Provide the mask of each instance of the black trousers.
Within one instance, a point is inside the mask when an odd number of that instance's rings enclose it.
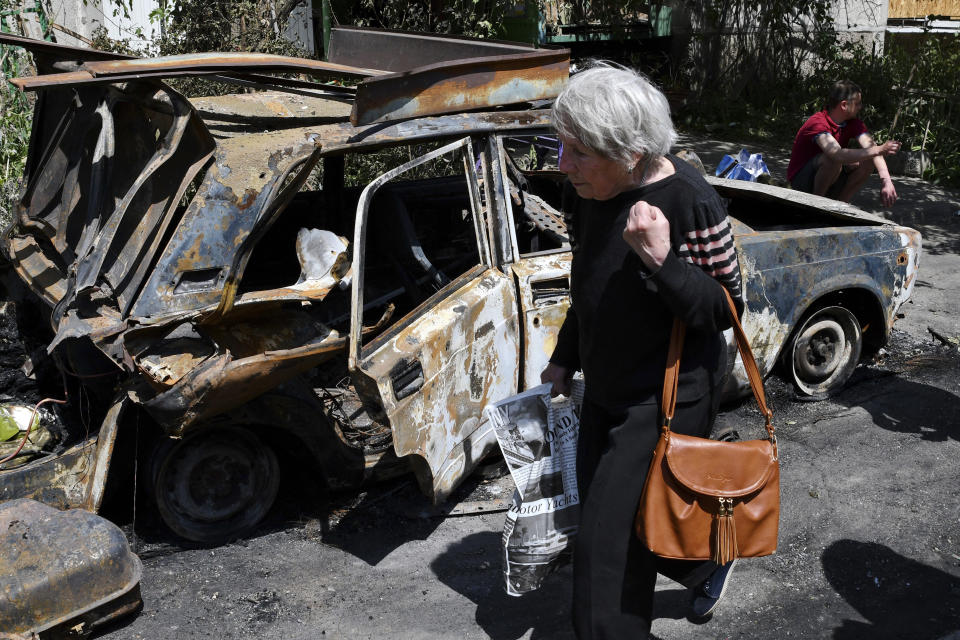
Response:
[[[573,623],[578,639],[583,640],[647,638],[650,630],[655,586],[658,573],[689,587],[697,586],[718,567],[714,562],[667,559],[655,557],[635,535],[634,519],[650,463],[659,435],[659,407],[656,403],[636,405],[619,412],[610,412],[585,400],[582,411],[578,447],[577,473],[581,502],[581,522],[574,549]],[[709,435],[717,410],[716,398],[709,394],[701,400],[677,406],[671,428],[674,432],[705,437]]]

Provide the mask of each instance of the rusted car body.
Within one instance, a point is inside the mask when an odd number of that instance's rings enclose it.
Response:
[[[61,511],[32,500],[20,499],[0,503],[0,593],[4,599],[0,611],[0,628],[5,638],[83,638],[100,628],[141,608],[140,583],[142,572],[141,560],[132,552],[121,529],[104,518],[81,509]]]
[[[841,202],[766,185],[707,177],[727,200],[743,278],[746,307],[743,324],[764,375],[772,371],[779,360],[801,397],[821,398],[840,390],[864,356],[870,356],[886,344],[898,312],[910,296],[916,280],[921,252],[921,236],[916,230],[900,226]],[[745,392],[749,386],[738,361],[727,382],[728,393]],[[735,347],[728,338],[728,353],[735,354]]]
[[[176,533],[195,540],[217,540],[246,530],[264,516],[278,490],[278,451],[294,451],[331,486],[355,485],[374,475],[412,469],[426,495],[441,502],[496,445],[481,415],[484,405],[537,384],[569,302],[569,250],[558,208],[562,176],[551,165],[549,112],[534,107],[556,94],[567,75],[568,53],[431,37],[391,49],[382,39],[409,35],[346,31],[341,41],[351,66],[331,54],[331,63],[215,54],[170,60],[112,60],[46,44],[33,47],[41,75],[15,82],[39,95],[19,216],[3,236],[3,249],[19,277],[48,309],[53,335],[48,348],[66,370],[98,392],[104,407],[98,439],[83,444],[83,487],[65,502],[98,508],[117,433],[135,422],[159,433],[147,470],[161,514]],[[913,288],[920,250],[918,234],[847,207],[765,186],[716,179],[716,188],[730,200],[747,297],[745,324],[765,374],[788,352],[803,391],[816,396],[843,383],[863,344],[877,349],[887,338],[896,313]],[[187,100],[157,78],[206,74],[270,89],[256,93]],[[356,90],[263,76],[262,72],[288,70],[361,79]],[[36,472],[0,471],[0,498],[37,494]],[[731,396],[746,388],[738,365],[728,382]],[[381,38],[362,56],[352,38]],[[388,172],[364,177],[372,158]],[[383,51],[414,51],[388,63]],[[851,323],[822,309],[848,309]],[[391,63],[416,67],[402,73]]]

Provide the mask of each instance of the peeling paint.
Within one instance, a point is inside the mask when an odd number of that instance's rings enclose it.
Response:
[[[479,340],[489,333],[494,330],[494,326],[492,322],[488,322],[483,325],[477,328],[475,332],[475,339]]]

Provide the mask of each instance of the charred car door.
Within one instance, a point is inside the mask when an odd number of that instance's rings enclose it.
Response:
[[[409,457],[422,489],[437,502],[444,500],[461,479],[496,445],[495,436],[481,415],[486,404],[517,392],[519,359],[516,302],[512,278],[491,264],[491,232],[496,224],[490,180],[478,181],[477,164],[470,138],[437,149],[382,175],[367,186],[360,195],[355,222],[349,364],[355,386],[368,403],[378,405],[392,429],[395,453]],[[377,286],[378,269],[402,274],[403,294],[418,304],[369,343],[363,343],[362,328],[384,317],[379,300],[397,297]],[[456,153],[460,157],[458,174],[438,179],[395,181],[427,163]],[[478,163],[485,168],[490,164],[485,151]]]
[[[520,319],[522,363],[521,387],[525,389],[540,384],[540,377],[556,345],[557,336],[570,304],[570,287],[569,278],[571,255],[566,229],[560,208],[559,195],[564,177],[556,168],[559,144],[555,135],[548,131],[497,135],[495,152],[507,184],[512,204],[510,211],[514,232],[515,260],[509,265],[517,286]]]

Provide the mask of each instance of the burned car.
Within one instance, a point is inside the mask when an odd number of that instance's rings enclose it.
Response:
[[[431,36],[335,29],[329,63],[255,54],[205,54],[146,60],[30,42],[40,74],[14,82],[38,95],[30,152],[16,219],[3,235],[2,248],[29,303],[41,308],[52,330],[45,350],[91,399],[93,426],[62,451],[0,473],[0,500],[26,496],[96,510],[115,466],[117,433],[136,432],[143,473],[165,523],[184,538],[211,542],[240,534],[264,517],[277,495],[282,459],[307,469],[333,487],[356,486],[368,479],[412,470],[426,496],[441,502],[497,445],[481,414],[485,405],[537,384],[569,302],[569,251],[559,206],[562,183],[545,102],[555,95],[568,75],[569,52]],[[764,374],[782,359],[802,394],[821,395],[841,387],[863,353],[884,345],[897,312],[912,290],[920,252],[920,235],[841,204],[768,186],[710,179],[730,204],[747,305],[744,324]],[[250,93],[188,100],[160,80],[183,75],[208,75],[260,89]],[[280,71],[353,79],[355,89],[266,75]],[[748,389],[741,367],[733,363],[726,391],[732,398]]]

